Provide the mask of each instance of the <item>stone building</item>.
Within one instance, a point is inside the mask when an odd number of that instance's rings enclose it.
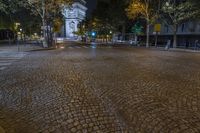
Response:
[[[177,37],[177,41],[178,47],[185,47],[187,46],[185,45],[190,45],[186,47],[193,47],[194,47],[196,39],[200,41],[200,22],[196,21],[187,21],[179,25],[178,26]],[[161,32],[158,35],[158,42],[165,45],[168,39],[172,40],[173,42],[173,29],[171,25],[162,24],[161,28]],[[154,42],[155,36],[153,25],[150,29],[152,30],[150,31],[151,37],[151,42]],[[190,44],[187,44],[188,43]]]
[[[76,37],[77,36],[73,33],[76,32],[78,29],[78,24],[85,19],[86,15],[87,8],[86,5],[86,1],[84,0],[74,0],[74,3],[70,6],[65,7],[64,12],[63,10],[63,14],[65,18],[65,23],[62,30],[62,36],[68,39],[75,39]]]

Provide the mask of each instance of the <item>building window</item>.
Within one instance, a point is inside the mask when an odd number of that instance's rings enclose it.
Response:
[[[168,33],[169,31],[169,26],[167,25],[165,25],[165,32]]]
[[[200,24],[198,24],[198,30],[200,33]]]
[[[185,30],[185,23],[183,23],[181,27],[181,32],[184,32]]]

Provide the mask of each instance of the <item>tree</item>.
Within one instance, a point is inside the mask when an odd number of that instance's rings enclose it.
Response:
[[[110,27],[107,25],[111,25],[111,23],[112,19],[111,21],[109,14],[109,11],[108,11],[110,7],[109,0],[106,1],[100,0],[97,2],[97,6],[93,13],[93,15],[89,22],[89,26],[87,27],[90,27],[90,30],[94,30],[98,32],[98,36],[99,34],[103,35],[104,33],[102,32],[106,30],[105,29],[109,27],[110,28],[111,26]]]
[[[5,13],[9,15],[11,13],[15,13],[21,6],[21,1],[19,0],[0,0],[0,12],[1,12]]]
[[[109,21],[111,21],[111,25],[112,25],[122,33],[123,39],[125,39],[125,35],[128,25],[129,27],[128,23],[129,21],[127,16],[126,13],[125,9],[126,9],[130,1],[131,0],[110,0],[110,8],[108,9],[109,15],[109,19],[110,17]],[[112,10],[115,9],[115,11]]]
[[[125,34],[126,30],[126,26],[127,26],[128,19],[126,15],[125,9],[129,0],[97,0],[97,6],[92,15],[92,16],[91,20],[98,19],[100,23],[97,23],[104,26],[104,28],[100,28],[101,32],[100,30],[101,33],[105,32],[106,33],[111,30],[114,32],[122,32],[122,34]],[[106,29],[107,28],[109,29]]]
[[[53,31],[56,32],[60,32],[61,26],[62,28],[63,23],[61,18],[56,18],[55,20],[54,18],[53,25]]]
[[[21,24],[21,29],[23,26],[23,33],[28,33],[24,30],[26,29],[30,29],[31,27],[30,23],[35,22],[36,17],[32,15],[29,14],[30,11],[26,9],[21,5],[21,1],[17,0],[0,0],[0,5],[4,5],[2,9],[1,7],[0,14],[1,21],[0,19],[1,27],[1,28],[5,29],[9,29],[13,31],[15,33],[15,37],[16,37],[17,33],[19,29],[19,26],[16,30],[15,24],[17,22]],[[38,24],[34,23],[35,28],[31,28],[35,30],[37,25]]]
[[[13,15],[16,15],[12,17],[14,22],[19,22],[21,26],[20,26],[22,29],[24,34],[30,36],[34,34],[32,33],[38,33],[39,36],[41,33],[41,24],[40,20],[37,15],[31,14],[30,15],[30,10],[27,9],[22,7],[23,8],[21,8]]]
[[[146,20],[146,47],[149,47],[149,39],[150,29],[150,25],[155,21],[158,16],[157,14],[158,8],[158,3],[160,3],[160,0],[132,0],[130,4],[126,10],[127,12],[127,16],[131,19],[135,19],[140,16],[142,18]]]
[[[137,44],[137,36],[142,33],[142,28],[143,30],[142,24],[141,26],[139,22],[135,23],[135,25],[131,28],[131,32],[135,34],[135,44]]]
[[[58,19],[58,17],[62,16],[62,10],[64,7],[64,6],[68,5],[73,1],[69,0],[21,0],[23,1],[23,5],[32,11],[32,13],[36,14],[37,15],[41,18],[42,23],[43,35],[44,40],[43,41],[43,45],[44,47],[48,47],[47,41],[49,40],[49,36],[45,36],[51,32],[53,31],[51,30],[53,26],[54,19]]]
[[[1,11],[5,12],[6,10],[5,11],[6,6],[3,2],[3,0],[0,0],[0,11]]]
[[[188,0],[188,3],[189,1],[192,6],[193,10],[195,10],[196,14],[195,15],[195,19],[199,19],[198,20],[200,19],[200,1],[198,0]]]
[[[173,29],[173,47],[176,48],[177,46],[177,35],[178,25],[191,18],[196,15],[197,15],[198,12],[197,11],[195,8],[197,8],[192,4],[194,3],[187,1],[189,0],[184,1],[172,0],[165,0],[163,3],[162,13],[163,12],[162,16],[167,24],[170,25],[172,25]]]

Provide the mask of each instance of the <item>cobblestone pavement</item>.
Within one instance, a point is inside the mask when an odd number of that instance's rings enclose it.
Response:
[[[69,46],[65,48],[68,49],[97,49],[104,48],[102,49],[110,48],[114,48],[111,46],[104,46],[90,45],[84,45],[86,46],[82,45],[72,45],[74,46]]]
[[[58,50],[31,52],[18,62],[15,62],[7,69],[0,71],[0,127],[8,133],[33,133],[42,132],[46,133],[51,132],[56,133],[77,132],[90,133],[97,132],[101,133],[120,132],[128,132],[133,133],[137,132],[144,133],[170,132],[174,133],[178,132],[183,133],[187,133],[200,132],[200,54],[195,53],[175,52],[171,52],[132,48],[87,49],[85,48],[71,49],[67,48],[63,50]]]
[[[18,52],[4,51],[0,51],[0,71],[4,70],[5,69],[12,64],[12,63],[17,61],[24,57],[26,54],[25,52]]]

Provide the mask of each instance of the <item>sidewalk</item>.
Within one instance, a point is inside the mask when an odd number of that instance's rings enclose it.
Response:
[[[182,52],[189,52],[196,53],[200,53],[200,50],[195,50],[189,49],[175,48],[170,48],[169,51]]]
[[[42,47],[37,45],[31,44],[23,44],[19,45],[14,44],[10,45],[0,45],[0,51],[4,51],[15,52],[26,52],[36,50],[40,50],[45,48]]]
[[[76,43],[84,45],[97,45],[102,46],[100,45],[106,46],[110,46],[119,47],[117,46],[122,47],[132,47],[143,48],[147,48],[144,46],[139,46],[123,43],[117,43],[107,42],[109,43],[103,42],[105,43],[97,42],[79,42],[77,41]],[[200,53],[200,50],[189,49],[179,48],[171,48],[168,50],[165,49],[165,47],[150,47],[150,49],[159,50],[167,51],[178,52],[187,52],[196,53]]]
[[[166,51],[177,52],[187,52],[196,53],[200,53],[200,50],[189,49],[179,48],[170,48],[167,50],[163,47],[150,47],[151,49],[160,50]]]
[[[84,45],[92,45],[105,46],[122,46],[123,47],[124,46],[128,47],[132,47],[135,46],[130,44],[124,43],[120,43],[106,42],[86,42],[76,41],[76,43]]]

